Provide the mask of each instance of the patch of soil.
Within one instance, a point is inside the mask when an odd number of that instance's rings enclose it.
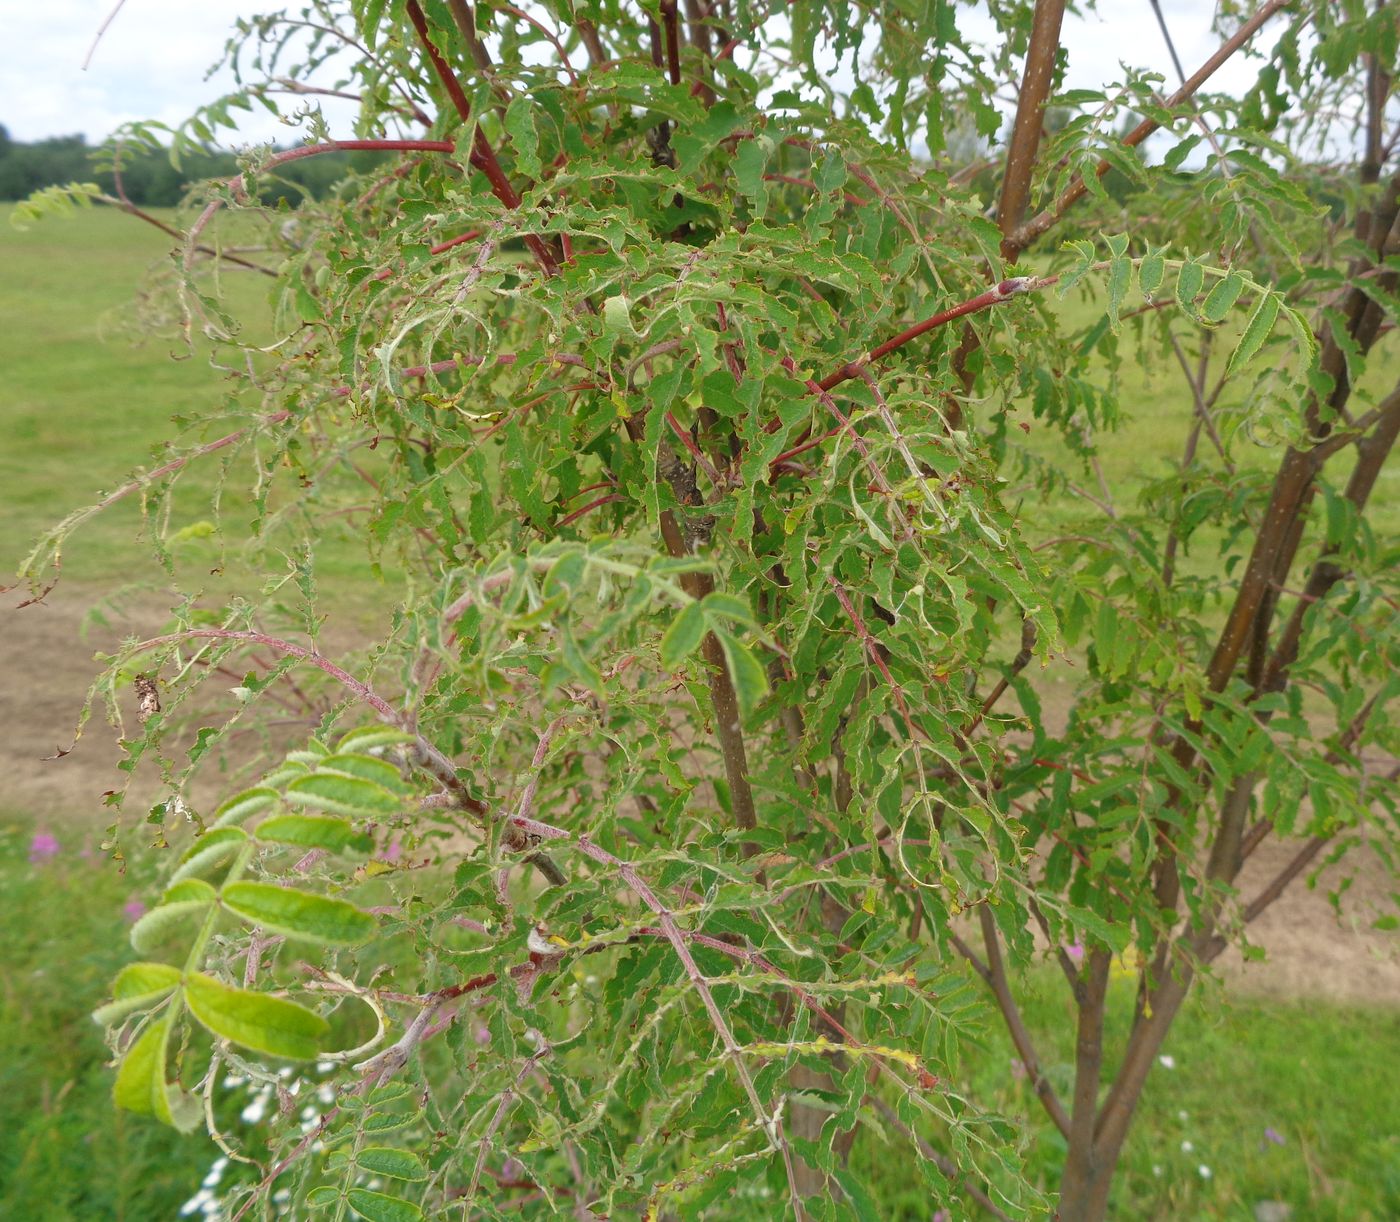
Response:
[[[0,808],[48,822],[103,828],[111,821],[112,810],[103,806],[103,794],[121,783],[116,766],[121,756],[110,727],[96,714],[75,745],[72,736],[86,691],[98,669],[93,653],[113,649],[124,636],[158,634],[166,617],[160,610],[133,611],[128,618],[81,635],[90,599],[72,587],[60,587],[42,603],[14,610],[21,597],[12,592],[0,608],[0,768],[6,784]],[[1370,927],[1377,914],[1394,909],[1388,895],[1397,888],[1375,856],[1357,851],[1324,872],[1314,890],[1300,879],[1251,926],[1250,939],[1268,952],[1265,962],[1244,962],[1238,949],[1227,950],[1218,963],[1229,986],[1248,993],[1394,1005],[1400,1002],[1400,938]],[[1265,841],[1250,860],[1241,882],[1243,895],[1252,896],[1288,862],[1298,845]],[[1347,874],[1354,878],[1338,918],[1326,896]],[[137,785],[128,800],[126,820],[135,820],[142,794]],[[128,692],[126,713],[135,718],[136,695]],[[62,758],[45,758],[72,746]]]

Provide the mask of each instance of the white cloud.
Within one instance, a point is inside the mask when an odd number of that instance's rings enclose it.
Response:
[[[206,79],[207,70],[219,59],[236,19],[279,8],[276,0],[203,0],[128,0],[98,44],[88,70],[81,68],[101,24],[111,11],[114,0],[46,0],[41,4],[6,5],[5,37],[0,47],[0,118],[15,139],[27,141],[50,136],[81,133],[92,142],[100,141],[123,121],[153,119],[175,125],[195,109],[235,86],[227,70]],[[246,116],[246,140],[286,139],[287,132],[271,115],[258,111]]]
[[[6,4],[5,35],[0,50],[0,120],[19,141],[80,132],[92,142],[100,141],[122,122],[145,118],[175,124],[234,84],[227,71],[206,80],[206,71],[218,58],[236,19],[279,8],[278,0],[128,0],[103,37],[86,72],[81,66],[95,35],[115,0],[47,0],[39,4]],[[1094,88],[1121,78],[1120,61],[1162,72],[1168,89],[1178,82],[1147,0],[1112,0],[1081,17],[1066,17],[1064,32],[1069,54],[1069,86]],[[1213,0],[1166,0],[1162,7],[1188,74],[1215,50],[1220,39],[1210,31]],[[1256,68],[1239,55],[1224,66],[1207,88],[1234,91],[1249,85]],[[263,111],[244,116],[244,140],[287,139],[291,133]],[[975,11],[962,10],[958,21],[974,37],[990,34],[990,21]],[[348,131],[352,106],[328,101],[325,107],[335,129]],[[1268,46],[1283,23],[1265,31],[1261,46]]]

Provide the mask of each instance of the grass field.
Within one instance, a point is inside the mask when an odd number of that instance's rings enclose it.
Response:
[[[1259,1201],[1286,1201],[1302,1220],[1400,1218],[1400,1015],[1396,1011],[1208,998],[1189,1007],[1167,1048],[1176,1065],[1154,1075],[1125,1159],[1118,1217],[1152,1219],[1250,1219]],[[0,817],[0,926],[10,931],[0,1009],[0,1079],[7,1107],[0,1117],[0,1217],[21,1219],[167,1218],[196,1187],[214,1154],[206,1142],[176,1138],[109,1109],[102,1046],[86,1016],[125,957],[119,936],[127,902],[149,897],[149,864],[137,860],[125,879],[94,854],[97,826],[36,827],[21,809]],[[0,431],[0,502],[6,526],[0,566],[12,571],[35,534],[150,460],[151,440],[169,435],[169,416],[214,410],[224,396],[221,376],[202,359],[172,360],[173,340],[156,338],[133,348],[123,323],[144,271],[168,248],[168,239],[119,214],[96,211],[17,233],[0,212]],[[140,514],[134,498],[89,524],[68,549],[64,577],[81,592],[161,575],[135,536]],[[1027,1118],[1034,1132],[1032,1167],[1049,1178],[1061,1151],[1057,1137],[1040,1125],[1028,1087],[1007,1078],[1012,1052],[996,1041],[969,1054],[972,1084],[981,1100]],[[1145,413],[1105,450],[1109,479],[1144,474],[1178,450],[1186,422]],[[1067,1075],[1072,1052],[1067,1017],[1033,974],[1023,984],[1028,1020],[1041,1036],[1052,1075]],[[347,546],[330,541],[328,587],[353,603],[361,585]],[[890,1217],[925,1218],[893,1172],[886,1201]],[[195,518],[213,484],[213,472],[194,474],[180,509]],[[1162,383],[1124,362],[1127,394],[1159,397]],[[251,276],[231,283],[245,305],[257,311],[265,286]],[[1397,521],[1393,462],[1380,489],[1390,530]],[[30,861],[35,834],[53,834],[61,848]]]
[[[134,302],[146,274],[170,249],[173,241],[155,229],[109,209],[92,209],[69,219],[50,219],[19,232],[9,222],[10,208],[0,207],[0,364],[6,371],[0,418],[7,444],[0,451],[0,478],[7,526],[0,548],[0,568],[11,574],[35,537],[58,520],[120,484],[135,467],[151,465],[151,445],[173,435],[171,416],[210,411],[223,399],[223,381],[204,355],[185,356],[175,327],[143,340],[133,324]],[[132,543],[140,524],[139,498],[130,498],[94,520],[73,540],[65,561],[70,576],[81,581],[117,582],[140,570],[146,552]],[[266,294],[264,278],[247,274],[228,283],[241,306],[256,309]],[[195,483],[207,491],[213,483],[198,475]]]

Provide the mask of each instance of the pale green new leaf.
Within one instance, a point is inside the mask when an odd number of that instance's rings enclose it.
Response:
[[[310,849],[319,848],[334,853],[369,853],[373,847],[373,839],[368,835],[357,831],[348,820],[333,816],[288,814],[271,816],[263,820],[256,829],[256,837],[261,841],[291,845]]]
[[[353,818],[374,819],[398,813],[402,806],[402,799],[379,784],[360,777],[327,773],[318,773],[297,778],[286,788],[285,799],[289,804],[321,810]]]
[[[287,936],[328,945],[351,945],[361,943],[373,935],[376,925],[374,917],[348,902],[269,883],[241,881],[227,885],[222,891],[222,902],[225,908],[248,922]]]
[[[130,932],[130,943],[139,954],[150,954],[170,932],[183,924],[202,917],[216,899],[216,893],[209,884],[197,879],[185,879],[170,887],[163,897],[160,905],[144,915],[134,924]]]
[[[191,1014],[213,1033],[238,1045],[273,1056],[295,1059],[315,1059],[329,1031],[329,1024],[318,1014],[293,1002],[254,991],[228,986],[203,973],[194,973],[186,979],[184,997]]]

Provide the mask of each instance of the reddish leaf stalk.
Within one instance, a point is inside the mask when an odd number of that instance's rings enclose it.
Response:
[[[660,8],[664,38],[667,73],[671,84],[677,85],[681,84],[681,70],[679,49],[680,38],[678,14],[676,0],[661,0]]]
[[[1058,278],[1015,277],[1003,281],[982,293],[949,309],[936,314],[906,329],[853,362],[848,362],[829,374],[817,384],[821,390],[828,391],[846,381],[859,376],[861,368],[905,346],[921,336],[954,320],[1006,302],[1019,295],[1056,283]]]
[[[429,254],[434,256],[445,252],[458,246],[480,238],[484,230],[472,230],[459,236],[434,245],[430,247]],[[375,281],[382,281],[388,279],[393,273],[393,269],[385,268],[370,278]]]

